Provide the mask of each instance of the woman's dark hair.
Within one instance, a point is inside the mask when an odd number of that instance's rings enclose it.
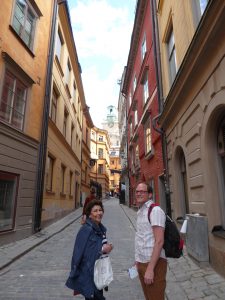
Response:
[[[92,208],[95,206],[100,206],[104,213],[104,208],[102,202],[102,201],[97,200],[93,200],[89,202],[86,207],[85,212],[86,216],[89,217],[91,213]]]

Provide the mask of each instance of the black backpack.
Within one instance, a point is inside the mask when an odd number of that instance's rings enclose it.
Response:
[[[166,219],[164,237],[164,242],[163,249],[164,247],[166,257],[173,258],[178,258],[182,256],[183,254],[183,245],[184,243],[181,237],[177,227],[174,221],[166,214]],[[150,223],[150,214],[153,208],[154,207],[159,205],[153,203],[149,208],[148,213],[148,219]]]

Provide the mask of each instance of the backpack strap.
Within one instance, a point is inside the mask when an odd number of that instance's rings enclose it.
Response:
[[[160,206],[158,204],[154,203],[152,203],[149,208],[148,211],[148,219],[149,223],[151,223],[150,220],[150,216],[152,209],[156,206]]]

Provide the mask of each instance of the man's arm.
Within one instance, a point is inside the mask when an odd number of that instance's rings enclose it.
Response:
[[[145,283],[148,284],[152,284],[154,281],[154,269],[160,256],[161,251],[164,243],[164,228],[159,226],[152,226],[153,233],[155,241],[151,258],[146,271],[144,278]]]

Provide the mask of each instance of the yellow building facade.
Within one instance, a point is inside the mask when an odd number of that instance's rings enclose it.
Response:
[[[110,142],[109,138],[108,133],[106,130],[100,129],[94,126],[91,130],[91,159],[93,162],[90,174],[91,183],[94,186],[98,187],[98,184],[101,185],[101,192],[98,196],[104,199],[109,192],[109,180],[110,172],[109,168],[110,162],[109,156]],[[98,190],[97,193],[98,195]]]
[[[34,214],[37,185],[36,181],[38,169],[39,146],[41,139],[43,109],[45,98],[45,92],[49,50],[52,22],[53,11],[55,7],[55,1],[44,1],[38,0],[34,1],[4,0],[1,3],[0,18],[1,22],[0,31],[0,234],[1,232],[0,244],[3,244],[24,238],[32,234],[35,220]]]
[[[59,5],[55,37],[55,45],[53,69],[51,99],[49,115],[47,151],[45,177],[45,184],[43,200],[42,217],[42,225],[51,222],[61,217],[70,212],[80,205],[82,166],[81,159],[83,118],[84,118],[83,110],[86,106],[81,76],[81,68],[78,59],[74,40],[70,22],[68,4],[64,2]]]
[[[120,157],[116,156],[110,155],[110,176],[109,181],[110,179],[110,185],[109,187],[111,194],[117,194],[118,196],[119,192],[120,179],[121,173],[121,168]]]

